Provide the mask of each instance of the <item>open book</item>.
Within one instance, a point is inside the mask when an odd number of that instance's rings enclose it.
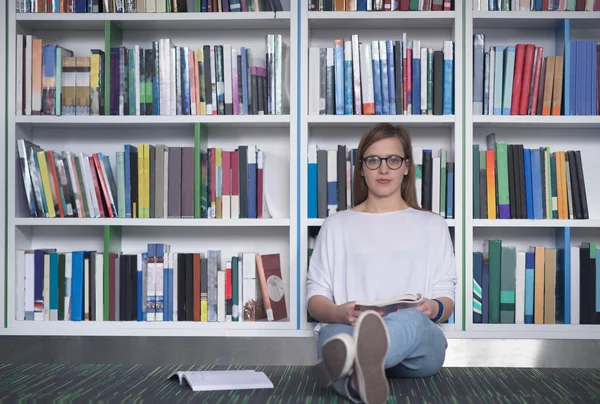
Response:
[[[381,316],[403,309],[419,306],[423,300],[422,294],[418,293],[416,294],[406,294],[398,296],[394,298],[378,301],[357,301],[355,304],[355,309],[361,311],[373,310],[378,312]]]
[[[181,385],[187,383],[193,391],[239,390],[248,389],[273,388],[273,384],[264,372],[257,372],[253,370],[218,370],[214,371],[177,371],[168,376],[168,380],[177,376]]]

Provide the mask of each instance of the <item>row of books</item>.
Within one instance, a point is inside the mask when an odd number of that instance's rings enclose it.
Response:
[[[521,44],[506,46],[494,46],[485,51],[485,36],[477,33],[474,37],[473,115],[600,115],[600,98],[597,94],[600,90],[600,72],[598,68],[600,57],[600,45],[593,41],[567,41],[563,56],[544,56],[544,49],[533,44]]]
[[[588,219],[589,215],[585,179],[580,150],[550,151],[550,147],[526,148],[521,144],[510,144],[500,141],[496,141],[495,134],[491,134],[486,137],[486,149],[477,144],[473,145],[473,217],[485,219]]]
[[[309,11],[447,11],[454,10],[454,0],[363,0],[309,0]]]
[[[91,251],[59,252],[55,249],[18,250],[16,255],[15,278],[15,300],[16,320],[37,321],[175,321],[217,322],[269,320],[276,321],[288,318],[279,254],[262,254],[246,252],[222,259],[221,250],[210,250],[206,252],[171,252],[171,245],[161,244],[148,244],[147,250],[139,253],[110,253],[106,258],[103,252]]]
[[[32,12],[39,13],[157,13],[188,12],[188,0],[47,0],[16,0],[16,9],[18,13],[28,13]],[[243,12],[266,11],[283,11],[281,0],[196,0],[194,9],[198,12]]]
[[[110,55],[99,49],[93,49],[90,56],[74,56],[72,51],[31,35],[18,34],[17,39],[17,73],[16,110],[18,115],[265,115],[289,114],[289,95],[286,89],[288,67],[286,46],[280,34],[268,34],[265,39],[266,66],[254,63],[251,49],[242,47],[238,50],[228,45],[203,45],[196,51],[184,46],[177,46],[169,39],[153,40],[151,49],[144,49],[137,45],[131,48],[123,46],[110,48]],[[110,57],[109,72],[105,71],[105,57]],[[104,88],[107,80],[110,84],[107,95]]]
[[[265,153],[254,145],[242,145],[233,151],[202,146],[186,147],[144,144],[124,145],[124,151],[116,153],[116,172],[112,167],[109,156],[98,153],[88,154],[79,152],[44,150],[39,146],[26,140],[18,140],[17,147],[29,216],[55,218],[71,217],[82,218],[233,218],[261,218],[269,214],[264,198],[263,184]]]
[[[354,207],[354,174],[357,149],[350,149],[345,145],[340,145],[334,150],[321,149],[318,145],[312,144],[308,146],[308,218],[325,218],[339,211]],[[454,162],[449,161],[447,150],[441,148],[434,156],[434,151],[420,146],[414,146],[412,151],[414,162],[417,199],[419,206],[449,219],[454,218]]]
[[[509,245],[498,239],[484,240],[484,251],[473,252],[473,322],[495,324],[600,324],[600,261],[596,258],[599,253],[594,243],[584,242],[577,246],[572,246],[568,243],[559,247],[532,246],[526,251],[518,251],[515,246]]]
[[[443,50],[422,47],[420,40],[409,41],[405,32],[401,41],[379,40],[361,42],[357,34],[351,35],[351,40],[335,39],[333,47],[309,47],[309,114],[314,115],[450,115],[454,113],[453,91],[454,87],[454,45],[452,41],[443,41]]]
[[[600,11],[600,0],[473,0],[473,11],[513,11],[518,12],[541,11]]]

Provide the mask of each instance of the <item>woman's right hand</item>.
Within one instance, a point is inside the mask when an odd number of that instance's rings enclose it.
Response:
[[[357,319],[360,314],[360,310],[355,310],[355,302],[351,301],[344,304],[338,305],[335,308],[335,317],[338,323],[341,323],[350,325],[354,325]]]

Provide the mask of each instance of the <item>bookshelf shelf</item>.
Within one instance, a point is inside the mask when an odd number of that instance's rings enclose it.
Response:
[[[378,123],[392,123],[401,124],[408,127],[450,127],[454,125],[455,119],[454,115],[308,115],[308,121],[309,125],[323,127],[354,127],[357,125],[369,126]]]
[[[466,332],[469,336],[483,338],[530,338],[553,339],[596,339],[600,331],[600,325],[558,324],[471,324],[471,330]]]
[[[385,28],[449,28],[454,26],[455,16],[455,11],[431,11],[409,12],[308,12],[308,19],[310,28],[331,28],[332,26],[336,28],[355,28],[360,27],[361,29],[372,28],[382,29]]]
[[[47,13],[18,13],[16,19],[21,28],[28,30],[102,30],[106,21],[111,21],[121,28],[127,30],[186,30],[190,29],[215,30],[268,29],[277,29],[290,28],[290,11],[282,12],[222,13],[122,13],[77,14],[61,13],[57,14]]]
[[[198,123],[212,125],[245,127],[249,126],[266,127],[282,127],[289,126],[290,120],[290,115],[217,115],[213,116],[201,115],[150,116],[36,116],[20,115],[15,117],[15,123],[19,124],[46,127],[81,126],[100,127],[113,126],[111,127],[132,126],[151,126],[162,125],[170,127],[174,125],[191,125]]]
[[[307,226],[311,227],[315,227],[322,226],[323,223],[325,219],[307,219]],[[449,227],[454,227],[455,225],[455,219],[446,219],[446,222]]]
[[[197,336],[253,336],[285,334],[291,328],[291,323],[287,321],[269,322],[265,321],[249,322],[178,322],[145,322],[125,321],[121,322],[73,321],[45,321],[41,322],[27,321],[13,322],[13,327],[6,329],[0,329],[0,335],[70,335],[93,336]]]
[[[531,116],[509,115],[473,115],[473,122],[475,127],[492,126],[520,127],[527,128],[567,128],[572,129],[579,128],[583,129],[590,128],[598,128],[600,125],[600,116]]]
[[[553,228],[561,228],[565,227],[580,228],[600,228],[600,220],[596,219],[582,220],[571,220],[549,219],[540,219],[536,220],[532,219],[473,219],[473,227],[489,228],[500,227],[530,228],[534,227]]]
[[[98,218],[15,218],[15,226],[111,226],[134,227],[242,227],[288,227],[290,223],[289,219],[157,219],[144,219]]]
[[[516,28],[521,29],[545,29],[557,27],[562,21],[569,18],[577,28],[596,28],[600,18],[600,13],[596,12],[582,12],[560,11],[543,12],[533,11],[521,11],[517,12],[511,11],[473,11],[473,29],[495,29],[499,28],[512,29]]]

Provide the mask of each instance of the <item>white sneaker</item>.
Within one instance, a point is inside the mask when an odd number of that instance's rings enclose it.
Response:
[[[355,356],[355,344],[352,336],[345,334],[339,334],[330,338],[323,344],[322,351],[322,359],[318,361],[314,368],[320,383],[324,386],[328,386],[335,381],[343,378],[349,375],[353,367]]]
[[[381,316],[374,311],[365,311],[359,316],[355,324],[354,335],[356,357],[354,367],[354,382],[358,393],[363,402],[369,404],[379,404],[387,402],[389,394],[389,385],[384,366],[385,357],[387,353],[389,345],[389,335],[385,324]]]

